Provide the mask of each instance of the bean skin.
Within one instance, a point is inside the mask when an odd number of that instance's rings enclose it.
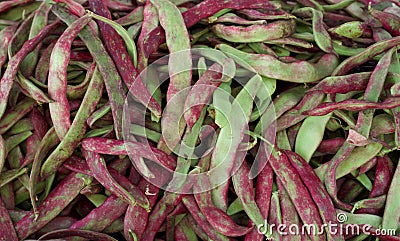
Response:
[[[35,38],[32,39],[25,42],[20,51],[17,53],[9,60],[7,68],[0,81],[0,118],[3,117],[6,107],[9,95],[12,88],[13,82],[17,73],[19,67],[25,57],[32,51],[33,51],[36,46],[55,29],[59,26],[60,22],[56,21],[42,29]]]
[[[222,24],[217,24],[212,26],[211,30],[219,37],[232,42],[246,43],[249,42],[264,42],[270,40],[278,39],[282,38],[287,37],[294,33],[295,27],[295,21],[289,21],[281,20],[270,23],[266,25],[253,25],[248,27],[230,26],[226,26]]]

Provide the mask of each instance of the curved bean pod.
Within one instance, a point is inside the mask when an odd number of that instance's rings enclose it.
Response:
[[[2,41],[0,44],[0,66],[4,66],[2,65],[6,62],[8,55],[8,47],[15,32],[17,28],[17,25],[11,25],[13,26],[9,26],[0,31],[0,39],[2,39]]]
[[[254,227],[248,227],[240,226],[235,223],[230,216],[220,209],[216,207],[208,206],[209,207],[204,207],[200,208],[200,209],[205,216],[207,220],[211,225],[214,228],[223,235],[231,237],[236,237],[244,235],[251,231]]]
[[[332,115],[327,113],[326,115],[315,117],[310,116],[305,119],[301,125],[296,137],[295,148],[296,153],[297,153],[305,159],[305,161],[309,162],[315,151],[320,144],[323,138],[325,131],[326,126],[328,122]]]
[[[267,163],[263,169],[259,174],[257,177],[257,180],[255,190],[256,193],[255,200],[264,220],[268,220],[268,216],[270,208],[270,202],[272,193],[273,185],[273,180],[274,174],[272,169],[269,163]],[[265,151],[260,150],[260,152],[262,152],[265,154],[260,155],[260,159],[266,157]]]
[[[24,4],[26,4],[33,1],[34,0],[8,0],[10,1],[5,1],[0,3],[0,13],[8,10],[13,7]]]
[[[144,7],[142,6],[138,6],[129,13],[126,15],[116,20],[116,23],[120,24],[122,26],[132,25],[139,22],[143,21],[144,17],[144,12],[143,14]]]
[[[2,235],[2,239],[7,240],[13,241],[17,241],[18,239],[17,234],[14,228],[13,222],[11,220],[10,215],[8,212],[8,211],[3,203],[3,202],[0,198],[0,216],[2,217],[0,223],[0,232]]]
[[[24,42],[28,40],[29,36],[30,28],[33,20],[34,14],[30,14],[20,25],[15,32],[14,36],[12,38],[10,43],[8,47],[8,56],[9,60],[20,50],[24,43]],[[32,50],[33,51],[34,47]]]
[[[148,146],[138,142],[130,142],[110,139],[104,138],[95,137],[93,138],[85,138],[82,142],[82,146],[85,150],[95,152],[102,154],[113,155],[125,155],[132,154],[138,156],[140,156],[158,163],[171,170],[175,170],[176,162],[173,158],[169,156],[164,152],[156,148],[150,146],[150,151]]]
[[[70,229],[83,229],[100,232],[102,231],[124,213],[128,205],[126,203],[123,199],[121,199],[114,195],[111,195],[98,207],[94,209],[87,215],[82,219],[74,223],[70,227]]]
[[[290,45],[305,48],[312,48],[313,46],[313,44],[303,40],[298,39],[296,38],[289,37],[285,38],[272,40],[267,41],[268,44],[278,44],[283,46],[288,45]]]
[[[373,158],[366,163],[361,166],[359,170],[359,175],[367,173],[369,171],[376,166],[377,162],[377,157],[375,157]]]
[[[79,193],[82,188],[86,185],[87,181],[91,181],[91,177],[82,174],[76,173],[71,173],[58,184],[43,201],[38,208],[36,214],[33,210],[26,215],[19,221],[15,223],[15,229],[20,239],[24,239],[40,229],[60,213]]]
[[[209,21],[211,23],[232,23],[242,25],[253,25],[253,24],[257,25],[261,24],[265,24],[267,22],[264,20],[253,20],[255,21],[245,19],[240,17],[233,13],[227,13],[216,19],[212,19],[210,16]]]
[[[256,202],[255,195],[254,197],[253,182],[250,178],[250,169],[246,162],[244,161],[238,171],[233,175],[232,180],[233,185],[236,193],[242,204],[244,210],[249,217],[252,222],[258,227],[258,225],[263,224],[266,217],[262,214]],[[262,205],[265,206],[265,204]]]
[[[51,53],[55,45],[56,41],[52,41],[46,48],[46,49],[41,51],[41,55],[36,66],[34,78],[43,83],[45,83],[47,80],[48,72],[50,64],[50,59]]]
[[[374,185],[371,191],[370,196],[371,197],[376,197],[381,195],[386,194],[390,186],[394,172],[394,169],[393,164],[390,158],[386,155],[382,157],[377,157],[376,173],[375,174]]]
[[[13,109],[8,110],[0,121],[0,134],[3,134],[9,130],[15,123],[17,121],[21,119],[35,107],[36,103],[30,99],[24,99]]]
[[[278,7],[277,9],[263,9],[263,13],[255,9],[243,9],[238,11],[238,12],[247,16],[247,18],[255,20],[260,20],[258,19],[264,20],[268,20],[287,19],[295,19],[296,17],[290,14],[289,14],[282,10]]]
[[[158,42],[156,38],[157,35],[153,36],[151,35],[152,31],[156,29],[160,29],[157,9],[148,1],[145,6],[143,10],[143,20],[140,34],[138,38],[138,71],[141,72],[147,67],[148,63],[148,59],[150,55],[150,51],[147,49],[151,48],[155,51],[157,50],[158,46]],[[153,47],[152,45],[157,45]]]
[[[129,206],[125,214],[124,223],[124,233],[126,237],[130,237],[132,233],[139,239],[140,239],[147,225],[149,213],[144,209],[137,206]],[[154,195],[159,192],[159,188],[151,184],[147,181],[142,178],[138,185],[141,190],[145,192],[150,203],[150,209],[156,204],[157,199],[157,195]]]
[[[304,223],[317,225],[315,227],[322,227],[322,222],[320,214],[316,205],[312,199],[309,192],[305,186],[301,181],[300,175],[297,170],[293,167],[288,158],[284,153],[273,153],[270,157],[269,162],[275,173],[284,186],[296,209],[300,217]],[[325,240],[324,236],[319,235],[315,236],[309,237],[313,240]]]
[[[112,241],[116,241],[118,240],[110,236],[105,234],[92,231],[88,230],[65,229],[60,229],[48,233],[40,237],[38,240],[45,240],[58,238],[62,238],[81,237],[86,239],[95,240]]]
[[[204,120],[205,115],[205,111],[202,111],[197,122],[195,124],[191,129],[186,131],[182,139],[183,145],[181,145],[178,151],[180,155],[177,159],[177,164],[175,169],[175,173],[173,174],[173,178],[168,185],[169,191],[173,192],[178,189],[179,190],[183,186],[185,182],[190,182],[186,177],[181,174],[187,174],[190,168],[190,164],[188,160],[192,159],[194,154],[194,149],[199,136],[201,130],[201,126]],[[197,169],[194,169],[193,172],[197,172]]]
[[[161,120],[163,125],[162,137],[158,145],[161,149],[165,150],[169,149],[166,143],[169,143],[170,148],[174,147],[178,144],[180,137],[183,133],[185,126],[185,122],[180,122],[178,128],[174,128],[176,125],[173,120],[180,119],[182,112],[183,114],[184,102],[188,93],[183,92],[178,95],[177,94],[190,86],[192,78],[192,65],[190,47],[191,49],[188,31],[185,26],[183,18],[178,8],[167,0],[151,0],[150,2],[157,8],[160,24],[165,31],[166,41],[167,46],[171,55],[169,57],[168,62],[170,81],[167,92],[167,102],[170,102],[175,95],[174,102],[174,108],[166,108],[166,111]]]
[[[122,138],[122,114],[124,102],[124,96],[121,79],[113,62],[111,58],[107,53],[101,41],[94,33],[92,29],[86,27],[81,30],[78,36],[83,40],[93,57],[103,77],[107,92],[110,99],[110,103],[112,112],[117,139]],[[57,5],[52,7],[52,12],[57,16],[63,21],[69,25],[73,23],[77,18],[71,15],[63,8]]]
[[[172,54],[169,59],[169,65],[170,83],[167,94],[167,100],[169,100],[178,92],[189,86],[192,78],[191,65],[191,55],[189,51],[178,55],[173,55],[173,53],[190,49],[190,45],[189,36],[182,16],[177,8],[167,0],[150,0],[156,7],[158,11],[160,23],[164,29],[166,34],[166,42],[170,52]]]
[[[21,133],[26,131],[30,131],[34,130],[34,128],[32,122],[29,118],[25,118],[20,120],[8,131],[8,134],[13,135]]]
[[[25,156],[21,162],[20,160],[19,166],[23,167],[32,163],[37,150],[40,144],[40,140],[37,134],[35,132],[33,135],[29,137],[26,141],[27,148]]]
[[[299,228],[301,225],[300,219],[296,210],[291,200],[282,183],[278,180],[277,181],[278,190],[280,202],[281,215],[282,219],[282,224],[287,226],[288,227],[291,225],[298,225]],[[294,241],[299,241],[301,240],[301,236],[297,233],[287,233],[285,236],[285,240]],[[286,232],[286,229],[283,231]]]
[[[195,199],[202,213],[205,217],[208,222],[219,232],[224,235],[231,237],[241,236],[246,234],[254,228],[252,226],[248,227],[245,227],[237,225],[228,214],[217,208],[215,206],[212,200],[212,194],[211,190],[209,191],[194,194]],[[195,184],[194,182],[194,191],[198,193],[198,190],[203,190],[199,187],[209,186],[211,182],[207,179],[201,179],[199,178]],[[262,224],[262,218],[260,219]]]
[[[188,216],[185,216],[178,224],[177,226],[176,224],[175,231],[174,240],[191,241],[197,240],[197,237],[195,231],[194,231],[192,226],[189,222],[188,220]]]
[[[55,147],[59,142],[59,139],[53,127],[52,128],[48,130],[48,131],[42,139],[39,147],[34,157],[30,175],[29,183],[30,197],[31,203],[35,214],[39,213],[38,212],[37,210],[36,199],[37,201],[36,192],[36,186],[38,182],[38,178],[40,173],[40,168],[44,159],[47,155],[49,151]]]
[[[37,235],[43,235],[45,234],[56,230],[69,228],[71,225],[72,224],[77,221],[77,219],[72,217],[64,217],[58,216],[60,217],[56,217],[42,228],[42,229],[37,232]]]
[[[6,148],[6,144],[2,136],[0,134],[0,174],[4,166],[6,160],[7,152]]]
[[[37,10],[36,10],[32,20],[32,23],[28,38],[31,39],[35,37],[40,31],[43,28],[47,25],[48,21],[48,16],[50,9],[51,5],[50,4],[46,2],[42,2],[42,3]],[[30,76],[33,72],[35,68],[36,64],[38,60],[40,47],[42,47],[40,43],[37,48],[33,51],[27,55],[21,64],[21,72],[22,72],[24,76]]]
[[[355,146],[350,144],[347,142],[345,142],[335,155],[330,161],[327,165],[327,169],[324,171],[329,173],[328,177],[326,179],[323,175],[319,175],[321,179],[325,178],[325,184],[327,192],[329,193],[335,203],[343,209],[346,210],[351,210],[352,206],[341,201],[337,196],[337,187],[336,180],[337,170],[338,166],[344,162],[344,160],[350,156],[355,147]],[[378,143],[372,143],[371,146],[374,144],[378,144],[378,152],[382,146]],[[367,161],[371,159],[372,158],[368,158]]]
[[[366,28],[367,27],[365,23],[358,21],[350,21],[352,22],[347,22],[341,25],[331,29],[328,30],[342,36],[349,38],[357,38],[361,37]]]
[[[98,22],[107,24],[115,30],[114,34],[117,33],[122,39],[125,43],[126,48],[128,54],[132,60],[134,66],[137,66],[137,54],[136,45],[134,41],[125,29],[120,25],[116,23],[110,19],[111,17],[110,14],[106,14],[110,17],[110,18],[105,17],[100,15],[94,14],[93,12],[87,11],[87,15],[97,20],[98,20]],[[101,12],[106,16],[105,12]],[[99,8],[93,7],[97,10]],[[94,3],[92,0],[92,4]]]
[[[333,53],[333,49],[331,37],[330,36],[326,29],[325,30],[323,19],[323,15],[322,11],[314,9],[310,7],[306,7],[304,8],[298,9],[294,11],[294,14],[297,14],[301,16],[306,16],[310,14],[311,12],[312,18],[312,23],[313,33],[315,40],[316,43],[320,49],[327,53]]]
[[[253,100],[263,83],[262,78],[258,75],[254,75],[246,84],[236,97],[231,106],[228,117],[229,123],[221,128],[220,136],[218,136],[212,156],[210,172],[214,172],[210,175],[212,175],[211,181],[213,185],[225,183],[225,186],[213,190],[213,197],[226,197],[228,189],[227,181],[235,167],[244,160],[244,153],[238,150],[241,141],[243,141],[244,133],[247,127],[247,124],[250,119],[253,105]],[[226,204],[220,203],[215,205],[222,209],[226,209]]]
[[[70,115],[70,111],[68,103],[66,90],[67,88],[67,68],[69,61],[72,42],[78,34],[92,19],[88,16],[84,16],[70,25],[57,41],[50,56],[50,62],[48,80],[48,90],[49,96],[55,101],[49,104],[51,118],[58,136],[62,141],[71,125]]]
[[[379,143],[374,142],[363,147],[359,147],[355,148],[352,146],[353,149],[352,152],[346,155],[336,169],[335,175],[335,179],[338,179],[348,174],[357,169],[378,154],[382,147],[383,146]],[[319,167],[314,170],[318,176],[324,175],[323,174],[328,169],[326,169],[329,165],[329,163],[325,163]],[[349,146],[348,142],[346,141],[343,146]]]
[[[107,7],[113,10],[122,11],[130,11],[135,7],[133,3],[122,2],[120,1],[116,2],[111,0],[106,0],[104,1]],[[138,2],[137,0],[138,5],[141,5],[139,0]]]
[[[234,60],[238,58],[249,64],[251,67],[261,75],[271,78],[286,81],[298,83],[307,83],[317,81],[329,75],[338,64],[338,60],[336,56],[329,54],[324,55],[316,64],[312,64],[306,61],[299,61],[291,63],[284,63],[272,56],[263,54],[254,54],[246,53],[224,44],[221,44],[216,47],[224,52],[234,59]],[[248,66],[242,66],[246,68]]]
[[[325,11],[331,11],[340,10],[347,7],[355,1],[351,0],[345,0],[347,1],[343,1],[329,5],[324,5],[322,6]]]
[[[369,101],[377,102],[384,85],[385,80],[390,66],[391,60],[396,48],[392,48],[385,53],[379,61],[377,65],[372,73],[364,94],[364,100]],[[365,110],[359,113],[357,122],[356,127],[357,132],[361,134],[364,138],[369,138],[374,112],[373,108],[372,110]]]
[[[250,43],[247,45],[257,53],[260,54],[268,54],[274,57],[278,58],[277,54],[267,45],[263,43]]]
[[[372,28],[374,42],[378,42],[390,39],[392,38],[391,34],[384,29],[382,28]]]
[[[382,196],[373,197],[361,200],[356,202],[354,206],[354,210],[361,208],[372,209],[374,210],[378,210],[385,207],[386,197],[386,195],[380,195]]]
[[[185,102],[184,112],[184,116],[188,126],[189,126],[191,129],[199,118],[201,113],[204,106],[212,96],[213,92],[221,83],[219,80],[222,78],[222,66],[218,65],[219,64],[214,64],[203,74],[191,89],[188,94],[187,98]],[[200,105],[195,103],[201,103]]]
[[[290,110],[277,119],[277,131],[280,131],[285,129],[298,123],[307,117],[301,113],[307,110],[310,110],[318,106],[318,104],[322,102],[322,101],[325,96],[325,94],[321,92],[315,92],[313,93],[306,93],[300,103],[295,107]]]
[[[187,27],[190,27],[197,23],[201,19],[206,18],[214,14],[223,9],[236,9],[234,10],[249,8],[257,8],[272,9],[274,10],[280,7],[279,3],[268,2],[256,0],[256,1],[249,2],[237,1],[239,0],[229,1],[207,0],[202,2],[191,8],[183,13],[184,20]]]
[[[62,165],[62,163],[70,157],[78,144],[83,137],[86,129],[86,121],[95,109],[101,98],[104,86],[104,82],[100,75],[99,71],[95,71],[90,82],[89,86],[71,126],[65,136],[61,141],[61,142],[44,163],[41,169],[41,176],[46,177],[56,172],[58,168]]]
[[[260,8],[276,10],[280,7],[280,4],[272,2],[259,0],[251,1],[246,1],[238,0],[230,1],[226,0],[222,1],[218,0],[207,0],[202,2],[182,13],[183,18],[185,22],[186,27],[188,28],[194,25],[202,19],[209,17],[221,10],[226,9],[236,9],[234,10],[249,8]],[[160,44],[161,44],[165,41],[165,37],[160,27],[157,27],[152,30],[149,37],[148,47],[145,53],[146,56],[149,56],[157,50]]]
[[[338,102],[329,102],[323,103],[318,106],[314,109],[303,112],[303,114],[313,116],[322,116],[331,113],[331,112],[339,109],[344,110],[354,111],[358,111],[370,109],[390,109],[395,108],[400,106],[400,97],[396,96],[397,97],[390,97],[386,98],[383,102],[375,102],[360,100],[351,99]]]
[[[12,169],[4,171],[4,169],[1,176],[0,177],[0,188],[11,182],[22,175],[26,174],[27,172],[27,168],[21,168],[17,169]]]
[[[400,16],[393,14],[377,10],[376,9],[370,8],[369,11],[371,14],[373,16],[380,21],[385,29],[395,36],[399,36],[400,34]]]
[[[290,89],[281,93],[274,99],[273,103],[274,104],[270,106],[274,108],[268,108],[261,117],[260,121],[259,122],[256,126],[255,128],[255,132],[259,134],[263,134],[264,133],[266,128],[270,123],[269,124],[270,118],[270,114],[268,114],[272,111],[276,112],[275,113],[275,117],[278,118],[284,114],[287,111],[293,108],[302,98],[306,90],[306,89],[301,86],[299,86]]]
[[[322,80],[316,85],[307,91],[322,91],[327,94],[332,94],[339,93],[344,94],[351,91],[359,91],[364,90],[367,85],[369,79],[371,75],[371,72],[361,72],[363,73],[358,73],[340,76],[333,76],[327,77]]]
[[[387,193],[389,189],[392,179],[394,172],[394,168],[392,162],[389,157],[385,155],[386,156],[374,158],[377,160],[376,163],[376,168],[374,184],[371,191],[369,195],[370,198],[381,196]],[[383,209],[375,208],[364,208],[356,211],[358,212],[356,213],[365,213],[380,214]],[[361,172],[361,167],[360,169],[360,174]]]
[[[127,190],[135,199],[138,205],[143,208],[148,212],[149,212],[151,207],[149,206],[151,205],[144,191],[139,189],[138,187],[130,182],[130,180],[121,174],[116,170],[112,168],[112,169],[108,170],[114,180],[118,183],[120,184],[120,186]],[[127,164],[130,161],[126,161]]]
[[[67,85],[66,93],[69,100],[70,99],[79,99],[84,97],[85,92],[86,92],[91,79],[96,68],[96,64],[94,63],[92,63],[92,64],[88,69],[85,75],[85,77],[83,81],[77,85],[71,86],[73,85]]]
[[[148,216],[148,220],[146,228],[143,233],[142,236],[141,240],[144,241],[149,241],[154,240],[156,234],[158,230],[164,221],[167,217],[169,213],[173,211],[175,207],[180,201],[182,199],[183,195],[175,194],[177,195],[173,194],[171,195],[165,196],[159,201],[157,203],[153,209],[149,217]]]
[[[89,167],[86,162],[86,160],[76,156],[71,156],[68,160],[64,162],[63,166],[72,171],[84,174],[91,176],[93,176],[93,175]]]
[[[248,27],[232,26],[226,26],[222,24],[217,24],[211,27],[211,29],[218,37],[222,38],[231,42],[248,43],[253,42],[262,42],[270,40],[278,39],[287,37],[294,33],[295,29],[295,21],[293,20],[287,21],[281,20],[270,23],[266,25],[253,25]]]
[[[137,53],[134,41],[130,38],[122,27],[114,23],[114,26],[110,26],[107,22],[104,22],[104,18],[111,19],[111,14],[102,2],[97,0],[91,0],[89,3],[93,11],[103,17],[103,20],[99,21],[100,32],[105,41],[106,47],[114,61],[123,81],[124,81],[130,92],[136,98],[151,111],[155,116],[160,117],[161,115],[161,107],[154,99],[144,85],[135,66],[137,66]],[[128,49],[123,48],[124,44],[121,38],[122,36]],[[128,52],[131,57],[131,59],[123,57],[128,55]],[[117,29],[119,29],[120,33],[121,37],[118,36]]]
[[[398,200],[400,197],[399,185],[400,181],[400,165],[397,165],[394,175],[387,194],[387,199],[382,220],[382,228],[385,229],[396,229],[399,225],[400,210],[400,206],[398,202],[397,202],[393,200]]]
[[[324,223],[329,223],[336,222],[336,214],[334,206],[330,198],[328,193],[327,193],[323,184],[315,173],[311,166],[299,155],[292,151],[285,150],[284,152],[287,156],[289,160],[292,165],[298,172],[303,182],[306,186],[319,210],[321,216]],[[328,239],[330,238],[333,240],[344,240],[343,236],[339,234],[332,234],[327,231]]]
[[[346,139],[339,137],[336,138],[329,139],[327,140],[323,140],[318,147],[316,151],[323,154],[335,154],[338,150],[344,143]]]
[[[9,95],[13,85],[13,82],[16,76],[19,67],[25,57],[40,43],[55,29],[59,26],[60,22],[56,21],[42,29],[35,38],[32,39],[25,42],[20,51],[16,54],[9,60],[7,68],[0,81],[0,118],[3,117],[6,108]]]
[[[214,229],[214,227],[209,224],[197,205],[195,200],[192,196],[187,196],[182,199],[182,201],[187,208],[188,210],[191,214],[193,218],[196,222],[201,228],[211,239],[217,241],[228,240],[230,239],[221,234]]]
[[[54,0],[57,2],[64,3],[70,12],[75,15],[79,17],[81,17],[86,14],[85,13],[84,7],[78,2],[76,2],[72,0]]]
[[[47,96],[44,92],[29,80],[26,78],[20,73],[18,73],[17,76],[17,83],[24,94],[30,97],[35,100],[40,104],[47,103],[51,103],[55,101],[53,100]]]
[[[104,159],[98,154],[93,152],[84,151],[84,155],[87,163],[95,178],[97,180],[104,186],[113,193],[117,196],[124,200],[131,205],[135,206],[137,204],[145,208],[149,208],[148,202],[142,200],[138,200],[132,195],[134,194],[129,192],[117,182],[108,170],[105,163]]]
[[[268,217],[268,223],[272,226],[263,227],[267,233],[267,235],[274,238],[274,240],[281,241],[283,241],[283,237],[281,236],[276,232],[275,231],[273,227],[272,224],[276,227],[277,227],[282,224],[282,215],[280,205],[280,196],[278,195],[278,191],[274,191],[271,196],[270,207],[270,214]]]
[[[332,76],[338,76],[346,74],[349,71],[355,67],[362,64],[366,62],[377,55],[400,44],[400,35],[399,37],[395,37],[391,39],[379,42],[376,43],[370,46],[359,53],[348,58],[339,64],[336,69],[332,72]]]

